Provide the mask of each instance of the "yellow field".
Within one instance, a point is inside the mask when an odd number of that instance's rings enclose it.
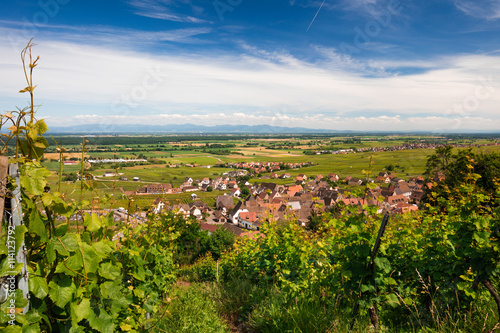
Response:
[[[64,153],[63,156],[64,159],[76,158],[80,159],[82,155],[80,155],[82,154],[77,152],[75,153]],[[49,159],[59,160],[59,153],[45,153],[44,156],[44,158]],[[88,157],[88,155],[85,155],[85,157]]]

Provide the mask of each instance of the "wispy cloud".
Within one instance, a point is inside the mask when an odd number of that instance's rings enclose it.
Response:
[[[136,10],[135,14],[146,17],[176,22],[193,23],[208,23],[208,21],[183,13],[178,12],[181,7],[184,10],[189,9],[189,11],[199,14],[202,12],[202,7],[191,5],[191,1],[185,0],[178,1],[166,0],[129,0],[128,3]]]
[[[357,15],[362,16],[369,18],[379,17],[389,11],[393,14],[399,13],[402,7],[400,2],[396,1],[384,0],[339,0],[338,3],[338,8],[347,11],[355,12]]]
[[[457,8],[466,14],[478,18],[491,20],[494,19],[500,19],[500,2],[497,0],[484,0],[480,1],[470,0],[454,0],[454,3]]]
[[[138,30],[106,26],[80,26],[37,24],[31,24],[27,27],[25,22],[9,21],[0,21],[0,28],[6,35],[10,37],[11,42],[18,38],[24,42],[36,35],[39,39],[63,41],[73,43],[82,43],[83,39],[87,44],[98,45],[106,45],[110,47],[132,48],[142,45],[152,45],[164,42],[171,42],[187,44],[204,44],[206,42],[196,37],[210,33],[214,30],[209,27],[186,28],[180,29],[153,31]]]
[[[202,124],[217,124],[240,122],[254,124],[271,122],[277,110],[287,109],[289,119],[282,119],[287,126],[302,126],[349,129],[386,129],[397,125],[397,129],[416,129],[445,128],[458,117],[467,121],[467,128],[481,129],[486,125],[499,127],[498,103],[500,99],[500,55],[460,55],[423,61],[413,64],[426,71],[410,75],[392,75],[387,69],[396,70],[412,63],[384,61],[377,64],[340,57],[334,50],[315,48],[317,61],[312,62],[297,58],[286,52],[271,52],[250,46],[241,49],[239,54],[204,53],[195,55],[186,53],[159,55],[134,51],[125,52],[113,45],[79,45],[73,42],[43,41],[33,50],[42,57],[35,78],[37,85],[37,100],[45,101],[40,113],[51,116],[51,123],[65,119],[67,125],[78,121],[77,115],[89,114],[107,121],[147,123],[191,122],[190,119]],[[12,108],[11,100],[20,98],[18,105],[23,105],[24,97],[16,92],[23,87],[22,75],[19,75],[19,53],[10,49],[7,34],[0,33],[0,69],[2,78],[0,85],[0,109],[7,110]],[[157,69],[161,79],[156,87],[143,92],[144,84],[151,86],[155,81],[145,79],[151,69]],[[126,96],[134,94],[138,97],[132,107],[119,103]],[[454,111],[455,105],[462,106],[463,111]],[[475,103],[475,96],[486,96]]]

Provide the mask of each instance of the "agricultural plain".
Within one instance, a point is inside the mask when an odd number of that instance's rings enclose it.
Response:
[[[302,173],[309,177],[337,173],[342,178],[347,176],[364,177],[363,171],[372,170],[373,179],[381,171],[388,171],[403,179],[424,174],[427,157],[433,153],[436,146],[449,144],[461,149],[472,149],[480,151],[499,151],[498,138],[494,136],[484,136],[396,135],[383,135],[329,136],[325,135],[269,136],[235,135],[164,136],[158,135],[88,137],[82,136],[55,136],[43,162],[52,173],[49,184],[56,187],[61,177],[60,191],[69,199],[79,198],[81,185],[77,177],[82,169],[81,159],[84,158],[84,171],[94,175],[93,191],[84,193],[86,199],[98,202],[105,199],[113,208],[131,206],[139,210],[147,210],[152,202],[159,195],[136,195],[131,193],[150,183],[169,183],[176,187],[181,185],[186,176],[195,180],[218,177],[234,169],[220,166],[228,163],[273,162],[294,163],[311,162],[312,166],[276,172],[280,174],[286,172],[292,176],[288,179],[277,179],[272,181],[281,184],[294,183],[294,177]],[[142,163],[108,163],[90,164],[87,160],[110,159],[139,159],[148,160]],[[191,193],[164,195],[166,200],[179,203],[191,202]],[[221,191],[197,192],[197,197],[212,205],[217,195],[222,195]],[[63,162],[73,160],[74,165],[62,165],[62,173],[60,178],[61,163],[55,149],[56,143],[67,151],[63,156]],[[265,173],[252,176],[250,183],[270,181]],[[103,177],[105,173],[112,173],[116,176]],[[86,151],[82,155],[82,146]]]

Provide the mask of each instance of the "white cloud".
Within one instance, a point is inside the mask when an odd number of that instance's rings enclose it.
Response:
[[[80,44],[84,43],[94,45],[99,45],[117,49],[131,49],[146,45],[155,45],[162,42],[191,43],[201,44],[205,42],[195,37],[213,32],[212,28],[207,27],[189,28],[168,30],[152,31],[137,30],[105,26],[87,26],[79,27],[64,25],[39,25],[26,22],[0,21],[5,26],[0,28],[10,44],[19,49],[31,38],[41,35],[46,40]]]
[[[389,74],[383,68],[397,68],[402,63],[387,61],[381,64],[366,64],[339,57],[330,49],[330,56],[325,56],[325,50],[317,51],[324,59],[314,63],[306,62],[286,53],[270,53],[256,50],[240,55],[159,55],[125,51],[113,47],[78,45],[74,43],[39,40],[33,52],[41,55],[40,63],[35,72],[36,98],[45,104],[40,110],[40,117],[50,116],[50,123],[76,124],[84,112],[115,122],[142,123],[155,120],[217,124],[243,121],[248,124],[269,123],[290,126],[377,130],[426,130],[438,126],[448,128],[459,119],[468,119],[466,128],[482,129],[486,126],[498,126],[498,107],[500,100],[500,56],[463,55],[429,60],[414,65],[427,70],[423,73],[397,76]],[[25,97],[16,93],[25,86],[19,60],[19,50],[14,50],[9,43],[8,34],[2,33],[0,37],[0,99],[0,109],[7,110],[12,109],[11,100],[19,98],[17,105],[25,105]],[[287,109],[286,117],[277,119],[275,113]],[[372,76],[374,70],[381,75]],[[84,118],[85,122],[96,118]]]
[[[183,0],[179,1],[163,0],[129,0],[128,3],[137,10],[135,14],[146,17],[176,22],[193,23],[207,23],[207,21],[193,16],[178,13],[173,9],[182,5],[183,8],[189,7],[193,11],[200,13],[200,7],[191,5],[190,1]]]
[[[500,2],[497,0],[483,0],[479,1],[473,0],[454,0],[454,3],[457,8],[466,14],[473,17],[491,20],[492,19],[500,19]]]

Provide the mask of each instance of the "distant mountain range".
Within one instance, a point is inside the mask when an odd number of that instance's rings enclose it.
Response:
[[[366,134],[370,133],[377,134],[460,134],[490,134],[494,133],[498,134],[500,131],[483,130],[470,130],[466,129],[454,130],[444,130],[439,132],[425,131],[364,131],[342,130],[315,129],[299,127],[285,127],[265,125],[227,125],[207,126],[191,124],[186,124],[159,125],[123,124],[88,124],[63,127],[50,127],[50,134],[65,134],[69,135],[88,134],[99,135],[116,134],[252,134],[263,135],[267,134],[271,135],[290,134]]]
[[[314,129],[295,127],[295,128],[264,125],[227,125],[207,126],[190,124],[156,125],[137,125],[127,124],[123,125],[101,124],[86,124],[64,127],[50,127],[51,133],[70,134],[81,134],[79,133],[91,134],[138,133],[156,133],[179,134],[289,134],[330,133],[351,132],[349,131],[342,131],[319,129]]]

